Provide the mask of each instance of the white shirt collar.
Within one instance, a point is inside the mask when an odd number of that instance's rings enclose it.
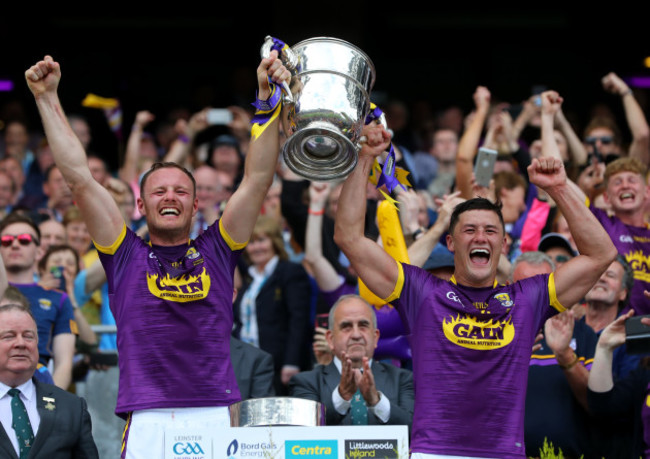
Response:
[[[275,254],[266,264],[263,269],[263,273],[258,271],[255,266],[249,266],[249,273],[254,279],[259,278],[265,278],[271,275],[274,271],[279,261],[279,256]]]
[[[26,400],[31,400],[35,398],[35,387],[32,380],[30,378],[28,381],[16,387],[21,393]],[[5,396],[9,396],[7,393],[12,387],[0,382],[0,393],[3,397]]]
[[[334,355],[333,360],[335,365],[339,372],[340,374],[342,371],[342,363],[338,357]],[[370,359],[369,362],[369,366],[372,366],[373,359]]]

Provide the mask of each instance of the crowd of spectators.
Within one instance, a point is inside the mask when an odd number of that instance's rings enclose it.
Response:
[[[398,166],[409,172],[410,189],[395,191],[400,216],[395,222],[408,250],[409,262],[447,280],[453,271],[453,255],[444,243],[452,209],[460,202],[480,195],[501,204],[508,242],[500,257],[497,280],[505,284],[555,269],[579,254],[565,220],[550,197],[530,182],[527,171],[532,159],[551,154],[561,158],[568,176],[613,239],[620,255],[585,298],[546,324],[531,355],[525,429],[527,456],[538,456],[545,440],[562,449],[565,457],[630,457],[650,451],[650,427],[643,398],[650,372],[644,359],[620,349],[620,325],[632,309],[637,315],[650,314],[650,301],[643,293],[650,288],[650,194],[647,187],[647,167],[650,156],[650,128],[633,89],[614,72],[602,77],[602,89],[612,94],[609,110],[601,106],[590,119],[576,119],[564,106],[571,106],[571,94],[541,93],[520,101],[498,101],[487,87],[478,86],[473,94],[458,94],[459,105],[416,124],[429,127],[416,135],[405,124],[392,131]],[[101,453],[119,446],[119,419],[111,420],[115,405],[118,355],[115,333],[100,331],[99,325],[114,325],[105,275],[85,224],[40,129],[29,129],[26,119],[5,119],[0,154],[0,221],[1,251],[9,282],[28,298],[39,328],[41,366],[51,371],[37,371],[60,387],[88,397],[94,432],[108,432],[95,437]],[[290,395],[292,376],[331,364],[336,355],[328,341],[328,324],[320,320],[341,297],[359,292],[357,273],[334,241],[334,223],[342,183],[308,182],[279,161],[258,221],[235,273],[233,336],[271,354],[273,361],[273,384],[265,383],[265,393],[251,390],[254,395]],[[229,107],[234,121],[216,128],[208,123],[207,109],[169,119],[142,108],[126,131],[119,168],[111,171],[105,158],[95,154],[91,127],[81,115],[68,116],[70,124],[86,150],[92,177],[112,194],[128,227],[147,240],[147,226],[135,207],[141,177],[155,161],[174,161],[194,172],[198,204],[190,235],[194,239],[219,219],[224,206],[242,179],[253,112],[249,107]],[[374,358],[409,371],[412,367],[409,345],[399,318],[388,305],[374,305],[380,334]],[[476,155],[481,145],[499,152],[490,187],[479,187],[472,176]],[[366,195],[365,236],[381,240],[376,218],[382,194],[369,182]],[[613,353],[608,383],[593,380],[590,370],[596,366],[601,377],[609,369],[593,359]],[[615,391],[629,405],[613,409],[604,394]],[[155,126],[173,126],[172,140],[163,142]],[[460,119],[459,107],[472,97],[474,108]],[[394,128],[391,106],[385,108],[389,130]],[[614,113],[621,107],[626,119],[616,119]],[[629,394],[620,394],[619,383]]]

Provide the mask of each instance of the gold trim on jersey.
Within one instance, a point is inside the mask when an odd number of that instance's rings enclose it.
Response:
[[[235,242],[227,232],[222,223],[222,219],[219,219],[219,229],[222,236],[225,241],[232,251],[240,250],[244,248],[248,243],[248,241],[241,243]]]
[[[94,241],[93,242],[98,251],[102,252],[102,253],[110,255],[114,255],[126,236],[126,224],[124,223],[121,231],[115,242],[109,246],[102,246],[98,244]]]

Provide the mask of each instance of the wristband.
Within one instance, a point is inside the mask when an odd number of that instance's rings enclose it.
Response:
[[[569,364],[563,365],[558,363],[559,366],[564,370],[569,370],[575,366],[579,361],[578,355],[574,353],[574,359]]]
[[[412,233],[412,236],[414,240],[418,240],[417,239],[424,234],[424,228],[420,227]]]
[[[277,85],[269,83],[271,94],[267,100],[260,100],[258,97],[252,105],[256,107],[256,112],[251,121],[252,126],[251,133],[251,139],[254,140],[259,137],[268,126],[279,116],[281,107],[281,97],[282,91],[278,89]]]
[[[318,210],[312,210],[310,207],[307,212],[311,215],[317,215],[315,216],[323,215],[324,213],[324,209]]]
[[[189,143],[190,140],[186,135],[182,134],[178,136],[178,140],[186,144]]]

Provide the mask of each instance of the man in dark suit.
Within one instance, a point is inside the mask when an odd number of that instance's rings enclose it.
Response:
[[[46,458],[50,459],[89,458],[98,458],[98,452],[92,436],[90,417],[84,400],[55,386],[41,383],[32,378],[38,362],[38,336],[36,324],[28,309],[16,304],[0,305],[0,395],[0,419],[2,426],[0,430],[0,456],[10,458]],[[18,424],[18,415],[20,411],[27,414],[28,422],[21,427],[12,427]],[[18,389],[18,393],[14,394],[14,389]]]
[[[230,341],[230,351],[232,364],[242,400],[253,398],[267,397],[275,395],[273,384],[274,368],[271,354],[231,336]]]
[[[392,365],[372,360],[379,336],[374,309],[367,302],[357,295],[344,295],[330,309],[329,326],[326,336],[328,343],[334,354],[334,361],[326,366],[320,366],[311,371],[299,373],[290,380],[289,390],[291,396],[318,401],[326,406],[326,425],[357,424],[380,424],[411,425],[414,405],[414,394],[412,372]]]

